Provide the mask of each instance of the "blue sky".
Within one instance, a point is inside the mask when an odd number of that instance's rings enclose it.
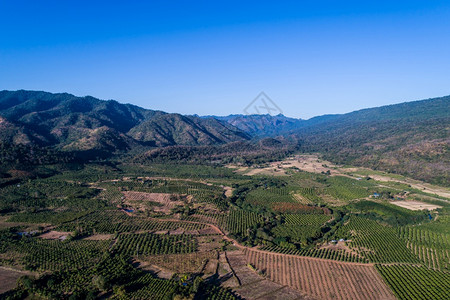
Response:
[[[446,95],[450,95],[450,1],[373,1],[372,5],[363,1],[275,1],[271,2],[215,1],[0,1],[0,89],[28,89],[55,92],[68,92],[80,96],[88,95],[170,112],[224,115],[241,112],[263,90],[288,116],[305,118],[328,113],[343,113],[363,108]]]

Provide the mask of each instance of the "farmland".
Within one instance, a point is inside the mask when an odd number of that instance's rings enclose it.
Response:
[[[275,176],[264,174],[242,175],[227,168],[189,165],[141,165],[116,163],[113,167],[92,164],[45,178],[38,178],[2,188],[0,227],[0,265],[12,274],[2,296],[12,299],[22,299],[34,295],[59,298],[92,299],[105,296],[114,299],[170,299],[177,297],[194,297],[200,299],[421,299],[441,299],[448,296],[450,259],[449,204],[446,198],[430,194],[402,184],[352,178],[346,169],[333,166],[330,173],[307,172],[298,170]],[[400,196],[409,200],[420,198],[429,210],[412,210],[396,205]],[[413,282],[419,283],[422,288],[412,288]],[[406,271],[409,277],[400,277]]]
[[[255,266],[256,269],[265,273],[267,277],[275,282],[295,288],[303,291],[307,294],[320,299],[395,299],[389,289],[384,283],[381,277],[372,265],[341,263],[332,261],[312,259],[290,255],[283,255],[249,250],[246,254],[248,261]],[[322,282],[318,286],[316,282]]]

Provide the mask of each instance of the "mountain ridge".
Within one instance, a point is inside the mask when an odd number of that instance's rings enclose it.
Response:
[[[326,159],[336,163],[363,166],[403,174],[426,181],[448,185],[450,177],[450,96],[420,100],[360,110],[344,114],[318,116],[307,120],[298,119],[282,116],[256,115],[203,116],[178,114],[146,109],[130,104],[122,104],[114,100],[101,100],[90,96],[80,97],[65,93],[55,94],[39,91],[0,91],[0,140],[3,149],[8,149],[8,145],[25,145],[52,148],[56,151],[76,153],[72,157],[110,157],[118,153],[138,155],[145,153],[159,160],[180,158],[188,160],[191,155],[201,159],[232,158],[248,163],[288,154],[294,151],[322,153]],[[14,161],[14,151],[10,151],[7,156],[9,161]],[[173,147],[163,151],[147,151],[165,147]],[[237,150],[233,150],[233,146],[215,147],[229,144],[239,146]],[[214,155],[214,151],[219,151],[220,155]],[[251,146],[262,141],[257,147]],[[22,152],[28,148],[20,148]]]
[[[124,136],[132,139],[137,143],[159,146],[179,145],[212,144],[219,144],[239,140],[250,139],[247,135],[230,125],[215,121],[146,109],[130,104],[122,104],[114,100],[101,100],[90,96],[78,97],[65,93],[55,94],[38,91],[0,91],[0,116],[10,123],[17,127],[26,129],[30,140],[43,146],[55,146],[65,149],[69,144],[73,146],[79,144],[82,149],[87,145],[81,145],[82,140],[87,135],[107,133],[123,140]],[[144,133],[144,138],[139,137],[136,132]],[[151,123],[152,126],[141,126],[146,123]],[[112,130],[96,130],[102,127]],[[161,128],[166,128],[166,133],[162,133]]]

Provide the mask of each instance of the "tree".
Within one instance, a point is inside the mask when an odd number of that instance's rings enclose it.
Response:
[[[115,286],[114,285],[113,290],[114,295],[118,296],[119,299],[125,298],[126,294],[126,292],[124,286]]]
[[[101,275],[97,275],[93,277],[92,282],[93,284],[98,290],[103,291],[107,290],[107,284],[105,278]]]

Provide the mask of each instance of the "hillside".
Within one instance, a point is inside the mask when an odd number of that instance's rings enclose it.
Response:
[[[79,158],[111,157],[115,153],[129,154],[140,161],[164,161],[182,158],[186,161],[196,161],[204,159],[209,161],[226,162],[232,161],[249,163],[275,159],[295,151],[323,153],[325,159],[335,163],[362,166],[406,175],[418,179],[448,186],[450,175],[449,133],[450,115],[450,96],[367,109],[346,114],[320,116],[306,120],[291,118],[280,115],[232,115],[224,117],[211,116],[205,117],[183,115],[145,109],[129,104],[122,104],[112,100],[106,101],[90,97],[77,97],[72,95],[20,90],[22,91],[0,91],[0,139],[4,149],[13,149],[5,145],[24,145],[32,147],[48,147],[57,151],[70,152]],[[8,151],[8,163],[17,160],[13,151]],[[53,161],[46,158],[36,160]]]
[[[151,143],[155,146],[190,145],[192,146],[221,144],[231,142],[238,140],[245,140],[250,139],[248,135],[231,125],[225,122],[221,122],[213,118],[209,118],[205,119],[193,116],[185,116],[177,114],[164,114],[144,121],[130,130],[128,134],[136,140],[143,142]]]
[[[336,163],[364,166],[375,169],[404,174],[411,177],[431,182],[448,185],[450,174],[450,126],[450,96],[445,97],[404,103],[362,110],[339,116],[329,121],[313,126],[309,126],[297,131],[295,135],[301,145],[301,149],[306,152],[320,152],[324,154],[325,158]]]
[[[68,94],[53,94],[44,92],[28,91],[0,91],[0,115],[2,119],[2,142],[21,143],[19,144],[32,143],[42,146],[52,146],[65,150],[79,151],[94,150],[111,151],[128,149],[136,145],[153,146],[220,144],[234,141],[245,140],[249,138],[246,134],[232,126],[213,119],[204,119],[192,116],[184,116],[157,111],[144,109],[130,104],[122,104],[112,100],[104,101],[89,96],[85,97],[78,97]]]

